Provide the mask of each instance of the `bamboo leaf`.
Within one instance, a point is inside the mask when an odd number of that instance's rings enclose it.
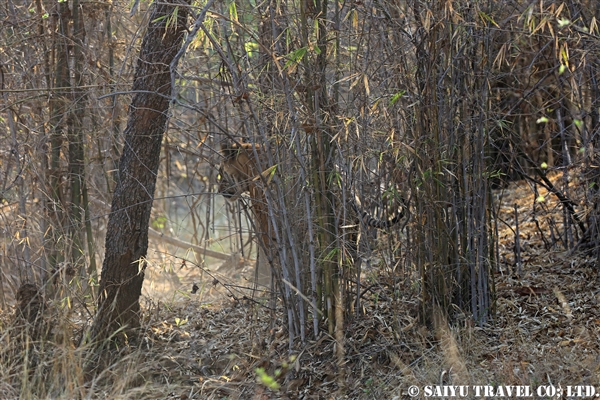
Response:
[[[285,68],[288,68],[294,66],[300,62],[306,54],[307,52],[307,47],[302,47],[298,49],[293,51],[285,57],[289,59],[288,60],[285,65]]]
[[[267,184],[270,184],[272,180],[277,169],[277,165],[274,165],[264,170],[260,175],[255,177],[252,181],[255,181],[261,178],[261,175],[267,182]]]
[[[398,92],[391,96],[389,103],[389,106],[393,106],[406,92],[405,90],[402,90]]]
[[[235,1],[232,1],[229,6],[229,9],[230,19],[234,21],[238,22],[238,16],[237,7]]]
[[[488,22],[492,24],[498,28],[500,28],[500,26],[496,23],[492,17],[482,11],[479,11],[479,15],[481,19]]]

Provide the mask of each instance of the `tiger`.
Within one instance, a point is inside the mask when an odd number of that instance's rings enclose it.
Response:
[[[257,164],[254,151],[261,152],[261,146],[243,142],[241,143],[221,143],[221,154],[223,158],[219,170],[219,193],[229,200],[234,201],[243,193],[247,192],[253,195],[256,190],[256,181],[263,170]]]
[[[252,204],[252,210],[256,221],[256,229],[261,229],[262,244],[267,247],[272,244],[274,239],[270,234],[271,229],[268,220],[268,212],[263,185],[267,182],[265,175],[270,169],[264,169],[258,163],[264,148],[258,144],[242,143],[221,143],[221,150],[222,160],[219,170],[219,193],[231,201],[235,201],[244,193],[249,193]],[[359,198],[355,196],[354,201],[350,201],[351,206],[358,216],[360,222],[369,227],[383,230],[391,228],[405,217],[406,201],[401,197],[401,204],[398,211],[391,218],[383,220],[374,217],[362,208]]]
[[[360,200],[357,195],[356,197],[355,195],[354,202],[350,202],[352,207],[357,214],[361,222],[365,225],[369,227],[385,230],[390,228],[398,224],[405,216],[406,202],[404,198],[400,197],[402,205],[392,218],[382,220],[374,217],[362,208]]]
[[[218,192],[230,201],[235,201],[244,193],[248,193],[251,200],[251,208],[255,221],[255,230],[261,241],[261,245],[268,249],[273,245],[275,241],[269,221],[267,203],[265,194],[261,180],[262,169],[259,165],[255,153],[259,155],[262,151],[261,146],[243,142],[241,143],[221,143],[221,154],[223,158],[219,170],[219,185]]]

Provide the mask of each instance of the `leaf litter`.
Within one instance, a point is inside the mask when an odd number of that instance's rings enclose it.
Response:
[[[113,398],[204,399],[405,399],[410,385],[523,385],[535,388],[540,385],[592,385],[600,383],[600,298],[596,261],[584,253],[566,251],[557,238],[562,227],[563,212],[557,200],[542,189],[534,192],[527,182],[516,182],[494,193],[498,213],[499,266],[495,276],[496,294],[494,320],[480,328],[466,315],[451,324],[441,323],[432,328],[424,326],[418,321],[419,291],[411,284],[394,284],[396,277],[380,274],[376,282],[363,297],[361,311],[348,316],[345,322],[345,388],[339,388],[334,339],[325,333],[303,344],[296,342],[291,352],[280,309],[272,310],[268,297],[249,291],[235,297],[219,283],[248,285],[244,274],[220,278],[199,295],[181,296],[172,301],[146,299],[143,332],[135,365],[122,372],[128,375],[133,367],[140,377],[120,386],[114,384],[121,378],[117,372],[111,377],[112,387],[87,385],[88,398],[102,398],[108,394]],[[514,209],[515,204],[519,212],[522,276],[517,275]],[[15,398],[18,388],[10,384],[3,367],[0,394],[4,398]],[[273,380],[269,385],[260,379],[261,374]],[[535,202],[544,195],[544,203]]]

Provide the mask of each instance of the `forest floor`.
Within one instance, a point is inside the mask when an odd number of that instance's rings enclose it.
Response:
[[[273,317],[268,301],[236,286],[248,286],[249,271],[238,273],[235,278],[221,279],[219,274],[195,294],[188,293],[198,277],[192,274],[177,279],[181,289],[168,300],[146,298],[143,340],[119,350],[118,361],[105,367],[92,378],[85,372],[83,357],[75,346],[57,344],[43,349],[32,345],[30,363],[14,361],[7,366],[6,350],[0,370],[0,398],[214,399],[408,399],[410,386],[415,386],[422,392],[413,398],[422,398],[428,391],[440,398],[445,397],[431,385],[465,385],[469,393],[463,398],[517,397],[508,394],[509,386],[519,386],[534,398],[585,398],[585,390],[600,390],[600,291],[595,260],[580,252],[570,255],[561,241],[564,236],[562,208],[554,196],[523,181],[494,192],[496,206],[500,206],[499,243],[500,265],[495,277],[496,295],[492,320],[480,327],[467,317],[451,326],[442,322],[429,329],[418,322],[418,288],[393,286],[391,277],[381,274],[363,299],[363,315],[346,319],[344,376],[340,375],[335,358],[335,341],[325,333],[290,356],[288,337],[281,320]],[[519,217],[520,269],[515,244],[515,206]],[[564,391],[561,396],[550,396],[551,385]],[[344,393],[340,391],[340,380],[345,384]]]

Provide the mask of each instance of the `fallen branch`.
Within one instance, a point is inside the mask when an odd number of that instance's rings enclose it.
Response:
[[[190,249],[200,255],[204,257],[210,257],[223,260],[229,260],[232,255],[207,249],[201,246],[172,237],[164,234],[157,231],[150,227],[148,231],[149,238],[153,239],[160,240],[168,244],[184,249]]]
[[[222,260],[229,260],[232,255],[207,249],[201,246],[166,235],[157,231],[150,227],[148,230],[149,238],[160,240],[168,244],[184,249],[190,249],[204,257],[210,257]],[[107,204],[100,200],[92,198],[90,201],[108,213],[110,208]]]

